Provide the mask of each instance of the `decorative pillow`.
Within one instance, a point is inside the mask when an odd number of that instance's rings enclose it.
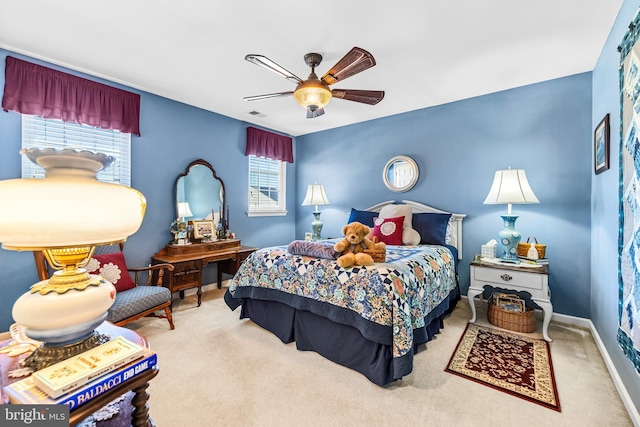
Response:
[[[419,233],[415,229],[411,228],[404,228],[402,235],[402,244],[408,246],[415,246],[421,243],[421,237]]]
[[[365,211],[357,210],[352,207],[348,223],[359,222],[372,228],[374,227],[374,219],[379,216],[377,212]]]
[[[416,228],[412,226],[412,210],[411,206],[403,204],[396,204],[394,205],[387,205],[382,208],[379,213],[378,217],[383,219],[388,218],[393,218],[401,216],[404,216],[403,228]]]
[[[337,259],[340,254],[336,252],[332,243],[315,242],[299,240],[295,240],[289,244],[287,250],[290,254],[295,255],[309,256],[326,259]]]
[[[420,242],[423,244],[428,244],[445,245],[447,228],[451,214],[429,213],[417,213],[413,215],[413,228],[420,234],[421,238]]]
[[[404,216],[392,218],[379,218],[375,220],[375,225],[372,234],[372,238],[377,237],[379,241],[389,245],[402,245],[402,238],[403,230],[402,226],[404,221]]]
[[[121,292],[135,287],[135,284],[129,274],[122,252],[94,255],[85,268],[91,274],[101,275],[104,279],[112,283],[115,287],[117,292]]]

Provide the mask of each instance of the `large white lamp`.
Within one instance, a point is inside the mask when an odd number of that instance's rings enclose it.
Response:
[[[101,182],[96,179],[97,173],[112,163],[115,158],[103,154],[66,148],[61,150],[33,148],[19,151],[32,161],[45,169],[45,179],[16,179],[0,181],[0,200],[12,202],[0,204],[0,240],[4,249],[19,251],[42,251],[51,266],[57,270],[50,279],[36,283],[15,302],[12,313],[15,322],[24,327],[28,337],[45,343],[26,360],[26,366],[39,369],[98,345],[107,339],[93,330],[107,318],[107,311],[113,303],[116,291],[112,284],[95,275],[89,275],[83,267],[88,263],[96,246],[124,241],[139,229],[146,209],[146,198],[138,191],[126,186]]]
[[[327,197],[322,184],[312,184],[308,186],[306,196],[301,206],[306,206],[315,205],[315,211],[313,212],[315,219],[311,224],[313,233],[312,238],[314,240],[319,240],[321,237],[321,233],[323,225],[320,219],[320,212],[318,209],[318,205],[329,205],[329,201]]]
[[[518,217],[517,215],[512,215],[512,204],[521,204],[540,203],[529,185],[524,169],[510,169],[496,171],[491,188],[483,204],[508,204],[508,210],[507,215],[500,216],[504,222],[505,227],[499,234],[499,240],[502,245],[504,250],[501,260],[506,262],[519,263],[516,249],[521,239],[521,235],[515,228],[515,223]]]

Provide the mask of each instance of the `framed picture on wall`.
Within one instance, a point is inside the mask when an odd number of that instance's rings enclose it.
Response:
[[[595,174],[598,174],[608,169],[609,169],[610,134],[609,114],[607,114],[601,121],[595,129],[594,134],[594,170]]]

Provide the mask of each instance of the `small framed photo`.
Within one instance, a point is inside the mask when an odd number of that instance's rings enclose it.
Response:
[[[610,134],[609,114],[607,114],[598,125],[595,129],[594,134],[594,170],[595,174],[599,174],[609,168]]]
[[[312,239],[312,235],[313,237],[312,233],[308,232],[306,232],[305,235],[305,241],[311,241]]]
[[[193,225],[194,239],[202,239],[206,236],[211,237],[215,232],[214,228],[214,224],[212,220],[192,220]]]

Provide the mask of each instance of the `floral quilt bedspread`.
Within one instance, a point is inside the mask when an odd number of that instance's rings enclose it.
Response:
[[[384,327],[384,331],[393,331],[385,344],[393,344],[394,358],[403,356],[413,350],[413,330],[424,326],[424,318],[444,300],[457,285],[455,270],[455,260],[447,247],[437,246],[387,246],[386,262],[364,267],[340,268],[334,260],[323,259],[289,254],[285,245],[257,250],[246,260],[230,283],[229,292],[232,296],[245,294],[246,287],[275,289],[290,296],[321,302],[340,307],[358,315],[362,319]],[[305,308],[319,315],[325,315],[327,306],[306,301]],[[366,337],[367,331],[360,329]]]

